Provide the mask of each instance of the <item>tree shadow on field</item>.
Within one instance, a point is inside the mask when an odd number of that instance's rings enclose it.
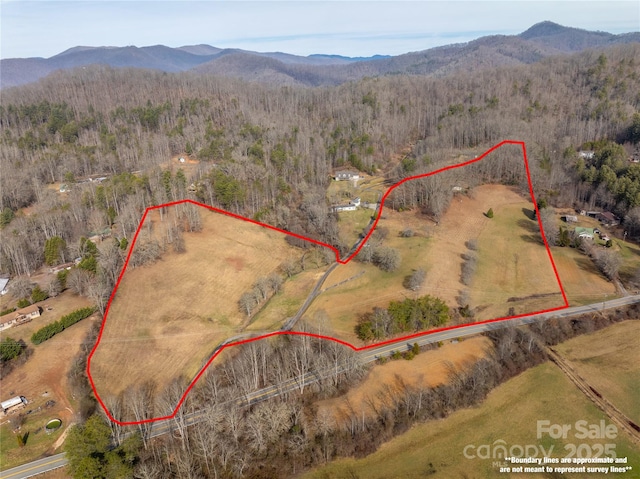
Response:
[[[543,244],[541,237],[538,235],[530,235],[524,234],[519,237],[524,241],[530,243],[536,244],[538,245]]]
[[[593,274],[599,275],[605,277],[598,269],[590,258],[586,257],[580,257],[574,259],[575,264],[583,271]]]
[[[523,229],[528,232],[538,234],[539,230],[537,222],[533,222],[525,219],[519,219],[517,222],[517,226]]]
[[[535,211],[531,209],[526,208],[522,208],[522,211],[525,216],[531,220],[535,220]]]

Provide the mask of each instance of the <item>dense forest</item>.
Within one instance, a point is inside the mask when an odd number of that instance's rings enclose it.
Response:
[[[553,201],[569,205],[578,201],[613,203],[623,215],[637,200],[611,186],[611,173],[619,175],[618,184],[636,183],[637,175],[618,162],[611,172],[605,160],[593,165],[579,164],[570,152],[588,143],[606,140],[637,142],[640,104],[639,45],[631,44],[600,51],[547,59],[533,65],[492,69],[448,77],[392,76],[367,79],[333,88],[274,87],[191,73],[170,74],[149,71],[92,67],[54,74],[36,84],[5,90],[0,111],[2,171],[0,205],[3,230],[2,269],[13,274],[28,274],[44,264],[45,241],[60,236],[70,248],[90,233],[111,227],[116,238],[129,240],[146,206],[190,196],[203,202],[320,239],[340,247],[335,217],[329,211],[324,194],[334,168],[345,166],[386,175],[392,179],[432,169],[468,148],[478,153],[504,139],[524,140],[527,146],[537,196],[549,196]],[[200,161],[186,173],[175,166],[167,170],[170,157],[181,154]],[[589,195],[584,192],[601,183],[607,185],[610,195]],[[64,183],[69,190],[65,195],[46,185]],[[593,168],[604,168],[595,179]],[[87,182],[96,177],[104,178],[103,182]]]

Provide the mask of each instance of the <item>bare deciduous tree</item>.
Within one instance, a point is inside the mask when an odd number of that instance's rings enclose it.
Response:
[[[426,278],[426,272],[422,269],[417,269],[419,270],[414,270],[412,274],[406,277],[404,281],[404,287],[412,291],[417,291],[421,287],[424,282]]]
[[[622,261],[619,253],[610,249],[598,249],[595,253],[594,260],[599,269],[611,280],[613,280],[617,278],[620,266]]]

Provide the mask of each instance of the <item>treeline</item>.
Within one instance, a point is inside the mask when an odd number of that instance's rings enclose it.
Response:
[[[62,317],[58,320],[43,327],[38,330],[31,336],[31,340],[34,345],[38,345],[47,340],[83,319],[87,318],[97,311],[95,307],[88,307],[86,308],[78,309],[69,314]]]
[[[170,420],[173,433],[149,440],[150,424],[136,426],[142,445],[131,438],[125,439],[127,429],[109,421],[118,456],[113,464],[102,461],[100,454],[90,459],[101,469],[122,465],[125,476],[167,478],[171,477],[262,478],[291,477],[305,470],[341,457],[362,457],[375,451],[382,443],[406,431],[415,423],[444,418],[458,409],[479,404],[493,388],[546,359],[544,347],[621,321],[640,317],[638,305],[571,318],[555,318],[522,328],[510,327],[494,330],[486,334],[494,345],[487,356],[468,368],[450,371],[449,381],[437,387],[410,385],[400,380],[379,397],[380,402],[364,401],[359,404],[346,403],[339,416],[317,408],[317,400],[342,394],[359,382],[365,371],[352,351],[335,343],[308,337],[286,336],[244,344],[225,362],[212,367],[188,396],[175,418]],[[184,391],[186,380],[176,380],[159,391],[151,382],[125,392],[119,397],[102,398],[113,415],[131,419],[137,416],[142,419],[171,412]],[[291,378],[299,378],[306,373],[310,374],[319,381],[306,386],[300,381],[296,390],[281,390],[278,398],[246,405],[251,392],[271,384],[286,385]],[[82,463],[82,454],[92,454],[98,445],[92,437],[84,438],[79,434],[74,440],[75,465]],[[78,361],[73,383],[86,384],[83,366],[86,353]],[[187,418],[197,411],[201,421],[191,426],[187,426]],[[87,351],[97,330],[88,338]],[[75,477],[84,477],[81,469]]]
[[[416,299],[407,298],[402,301],[392,301],[387,308],[375,308],[372,312],[364,314],[358,321],[355,331],[360,340],[369,341],[387,338],[403,332],[424,330],[446,324],[450,318],[448,306],[438,298],[427,295]]]
[[[631,209],[640,206],[640,164],[628,162],[629,155],[622,146],[611,141],[605,140],[586,144],[584,149],[593,149],[594,154],[593,159],[586,159],[579,157],[576,151],[571,148],[564,153],[568,158],[574,161],[577,173],[582,181],[591,187],[585,190],[583,201],[590,203],[594,202],[599,206],[611,209],[622,217]],[[635,114],[633,122],[640,130],[640,114]]]
[[[465,369],[451,370],[448,382],[436,387],[410,385],[400,380],[381,397],[380,403],[363,401],[360,405],[348,403],[339,416],[318,410],[314,405],[315,399],[324,395],[322,386],[315,388],[312,395],[288,397],[286,401],[272,400],[232,413],[216,402],[208,402],[208,420],[191,428],[175,429],[181,433],[152,442],[142,455],[138,472],[156,470],[159,477],[168,477],[177,470],[182,477],[263,478],[292,477],[304,470],[341,457],[361,457],[373,452],[383,443],[408,430],[414,423],[445,418],[456,410],[480,404],[492,389],[524,371],[546,360],[545,346],[562,337],[566,339],[627,319],[638,319],[638,306],[575,318],[556,319],[528,328],[507,327],[486,333],[493,345],[487,356]],[[162,450],[171,452],[165,455],[158,454]]]
[[[54,235],[73,245],[80,236],[109,227],[120,238],[130,238],[145,207],[189,195],[206,203],[246,215],[294,232],[321,239],[343,250],[351,245],[341,245],[335,217],[329,212],[325,194],[332,169],[347,166],[370,172],[381,170],[395,179],[449,163],[453,152],[472,147],[478,152],[506,138],[526,141],[535,188],[569,204],[581,194],[574,177],[567,174],[564,150],[604,138],[633,140],[633,115],[638,109],[637,45],[629,44],[594,53],[548,59],[534,65],[503,68],[441,78],[403,77],[367,79],[333,88],[273,87],[190,73],[176,74],[94,67],[52,75],[38,83],[4,91],[0,115],[3,132],[0,157],[4,173],[0,179],[0,222],[12,232],[0,246],[3,261],[13,274],[28,274],[44,263],[44,243]],[[200,160],[199,166],[180,172],[179,167],[166,166],[170,156],[183,153]],[[514,157],[488,174],[508,182],[511,167],[522,168]],[[424,204],[436,216],[446,208],[448,194],[441,185],[444,200],[425,198]],[[63,182],[71,189],[62,195],[43,185]],[[412,152],[398,165],[394,155],[413,144]],[[99,174],[108,177],[101,183],[80,181]],[[33,208],[28,218],[19,213],[26,205]]]

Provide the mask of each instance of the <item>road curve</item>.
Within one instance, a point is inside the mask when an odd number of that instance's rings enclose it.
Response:
[[[561,318],[575,316],[617,308],[640,302],[640,295],[633,295],[615,299],[548,313],[534,314],[528,316],[482,324],[469,324],[456,329],[438,332],[407,340],[406,338],[390,343],[358,352],[362,364],[374,361],[381,357],[389,356],[396,351],[405,351],[417,342],[421,346],[441,341],[474,335],[493,330],[508,327],[528,324],[541,320],[546,320],[556,317]],[[63,453],[41,459],[4,471],[0,472],[0,479],[25,479],[63,466],[68,463]],[[305,386],[320,380],[320,374],[315,372],[305,374],[302,378],[292,378],[276,386],[270,386],[251,393],[235,402],[247,404],[252,404],[263,401],[300,387],[301,381]],[[152,426],[151,433],[152,437],[163,435],[174,429],[173,423],[169,420]],[[185,421],[188,426],[199,422],[204,414],[199,411],[185,415]]]

